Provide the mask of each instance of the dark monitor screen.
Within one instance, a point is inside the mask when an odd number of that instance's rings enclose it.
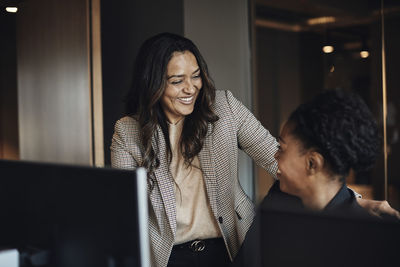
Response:
[[[259,244],[262,266],[380,266],[399,266],[400,223],[391,222],[370,218],[352,218],[341,216],[326,215],[315,213],[288,211],[264,208],[261,212],[259,224]]]
[[[105,266],[149,266],[149,254],[146,173],[142,168],[134,171],[55,164],[0,160],[0,248],[14,248],[31,253],[46,251],[48,256],[49,266],[65,267],[70,266],[78,267]]]

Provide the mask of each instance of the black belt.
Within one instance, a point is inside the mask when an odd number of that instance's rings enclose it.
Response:
[[[173,250],[189,250],[193,252],[199,252],[203,251],[207,248],[220,244],[224,244],[223,238],[213,238],[209,239],[198,239],[194,240],[184,243],[173,246]]]

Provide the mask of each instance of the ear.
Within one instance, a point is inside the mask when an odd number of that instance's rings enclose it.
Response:
[[[323,156],[319,153],[315,151],[309,151],[307,157],[307,170],[309,173],[310,174],[314,174],[318,172],[322,171],[322,170],[324,166],[324,160]]]

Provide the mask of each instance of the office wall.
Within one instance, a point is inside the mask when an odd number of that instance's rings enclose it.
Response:
[[[386,22],[386,38],[387,82],[388,119],[387,123],[388,131],[388,141],[390,148],[388,159],[389,185],[389,196],[388,200],[394,208],[400,210],[400,165],[398,164],[400,159],[400,130],[399,121],[400,99],[400,78],[398,73],[400,66],[399,61],[400,57],[400,53],[399,49],[400,45],[400,36],[399,32],[400,26],[400,17],[399,14],[396,18],[388,19]],[[394,186],[396,190],[391,189],[390,186]]]
[[[8,13],[2,10],[0,13],[0,70],[0,159],[19,159],[18,128],[17,84],[16,63],[16,35],[15,30],[16,26],[15,22],[16,18],[15,14]]]
[[[133,63],[140,46],[145,40],[151,36],[161,32],[171,32],[183,35],[183,7],[182,0],[171,0],[167,1],[159,0],[148,0],[122,1],[117,4],[112,0],[102,0],[101,5],[102,51],[103,91],[104,123],[104,140],[105,164],[110,166],[110,146],[115,122],[123,115],[124,109],[124,98],[131,84]]]
[[[81,164],[92,164],[92,140],[91,95],[89,25],[89,0],[72,0],[68,1],[56,0],[23,1],[17,14],[17,63],[19,130],[20,154],[20,159]]]
[[[238,0],[217,0],[219,1],[207,0],[200,1],[192,0],[184,0],[184,34],[196,44],[207,62],[211,75],[215,82],[217,89],[225,90],[229,90],[247,107],[252,110],[251,61],[250,40],[250,34],[248,1]],[[250,197],[254,197],[254,182],[253,167],[251,159],[244,153],[240,153],[239,158],[239,176],[241,185]]]
[[[300,66],[305,63],[300,60],[299,47],[299,34],[294,32],[285,32],[267,28],[257,27],[256,32],[257,79],[256,98],[258,109],[258,115],[261,122],[270,131],[273,136],[278,136],[283,122],[287,119],[290,114],[301,102],[301,91]],[[262,168],[257,168],[258,181],[257,200],[262,199],[268,191],[273,182],[273,178]]]

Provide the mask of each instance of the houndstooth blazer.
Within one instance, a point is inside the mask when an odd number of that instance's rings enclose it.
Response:
[[[238,149],[242,149],[258,164],[274,176],[276,175],[277,165],[274,156],[277,149],[277,142],[244,105],[234,97],[230,91],[217,91],[213,109],[220,119],[216,122],[208,125],[208,132],[202,149],[198,156],[204,176],[207,194],[212,211],[218,223],[231,260],[235,257],[253,220],[255,212],[253,203],[244,192],[238,181]],[[149,231],[151,247],[151,258],[152,266],[166,267],[173,245],[176,232],[176,212],[174,186],[174,182],[168,167],[166,155],[166,146],[161,129],[158,127],[160,154],[159,152],[160,166],[155,171],[155,183],[148,186],[149,196]],[[137,121],[131,117],[125,117],[116,122],[111,148],[112,167],[131,169],[142,165],[142,152],[143,148],[140,143],[139,135],[140,129]],[[153,138],[153,145],[158,141]]]

